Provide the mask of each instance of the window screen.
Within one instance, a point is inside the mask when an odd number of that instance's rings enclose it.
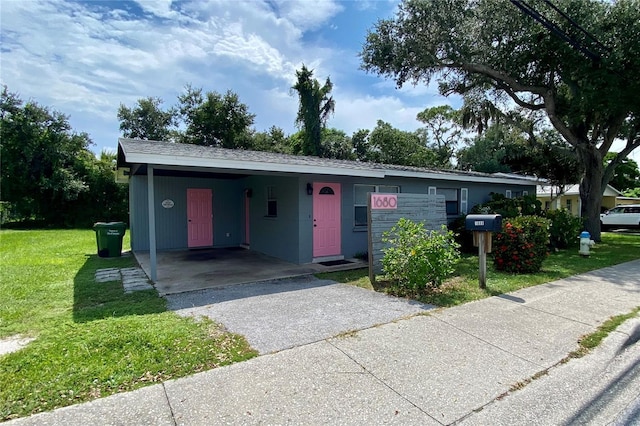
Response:
[[[267,216],[272,217],[277,217],[277,200],[275,187],[271,186],[267,187]]]

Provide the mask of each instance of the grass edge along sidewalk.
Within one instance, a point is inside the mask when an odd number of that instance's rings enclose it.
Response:
[[[487,260],[487,289],[480,289],[478,283],[478,255],[464,255],[456,267],[456,272],[440,288],[419,293],[406,292],[390,283],[385,281],[383,276],[376,280],[375,288],[370,282],[368,276],[368,269],[363,269],[315,274],[318,278],[331,280],[414,300],[442,307],[449,307],[484,298],[511,292],[523,288],[533,286],[579,274],[634,260],[640,259],[640,234],[602,233],[602,241],[592,248],[591,257],[580,257],[577,247],[552,253],[544,262],[540,272],[533,274],[514,274],[496,271],[489,256]]]
[[[134,260],[130,257],[104,259],[96,256],[95,235],[92,230],[59,230],[13,231],[2,230],[0,234],[0,315],[0,339],[18,334],[36,339],[20,351],[0,356],[0,422],[89,400],[245,360],[257,355],[242,336],[229,333],[211,320],[184,318],[166,310],[166,302],[154,289],[125,294],[120,281],[94,283],[95,269],[134,266]],[[123,245],[128,248],[128,235]]]
[[[244,360],[256,355],[241,336],[228,334],[215,323],[203,320],[198,322],[166,312],[164,301],[153,290],[125,295],[119,282],[95,284],[93,278],[96,269],[107,267],[127,267],[133,264],[132,258],[101,259],[95,256],[95,238],[92,230],[52,230],[48,231],[0,231],[0,291],[4,296],[0,301],[0,338],[17,334],[36,337],[35,341],[19,352],[0,357],[0,421],[81,402]],[[542,274],[523,277],[489,271],[489,289],[483,293],[477,293],[477,258],[471,256],[459,266],[458,273],[435,297],[445,302],[437,305],[448,306],[513,290],[494,285],[500,278],[521,288],[639,258],[640,237],[631,235],[604,234],[604,241],[596,247],[591,259],[584,259],[569,251],[553,254],[545,263]]]

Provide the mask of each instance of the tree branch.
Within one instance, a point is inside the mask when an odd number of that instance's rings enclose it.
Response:
[[[557,116],[556,111],[555,93],[552,88],[541,86],[531,86],[520,83],[514,78],[504,73],[481,64],[459,64],[454,66],[462,70],[483,75],[495,81],[499,85],[506,85],[511,90],[506,92],[517,104],[519,99],[511,95],[517,92],[527,92],[541,96],[544,101],[544,108],[550,121],[554,127],[567,141],[572,146],[577,147],[579,143],[579,137],[567,127],[563,121]],[[528,108],[526,105],[518,105]]]
[[[544,109],[545,107],[544,103],[539,104],[535,104],[523,101],[512,89],[501,81],[496,81],[497,88],[498,88],[506,92],[512,99],[518,105],[524,108],[534,111]]]
[[[556,105],[555,98],[554,94],[552,90],[548,90],[548,93],[542,95],[545,102],[546,108],[546,112],[549,119],[554,127],[565,139],[569,144],[576,148],[580,147],[579,146],[579,137],[565,125],[565,123],[557,116],[556,111]]]
[[[607,130],[604,136],[602,145],[598,148],[603,158],[609,151],[623,124],[627,114],[620,114],[613,118],[609,124],[608,122]],[[638,125],[636,125],[634,130],[631,130],[630,137],[633,133],[638,134]]]
[[[613,178],[615,167],[635,149],[640,147],[640,119],[630,130],[627,139],[626,145],[606,167],[604,170],[602,178],[602,183],[603,187]],[[615,137],[610,140],[612,142]],[[599,148],[602,149],[603,145]],[[608,148],[606,152],[608,152]]]
[[[530,86],[519,83],[516,79],[506,74],[482,64],[460,64],[458,67],[466,71],[481,74],[488,77],[497,82],[507,84],[513,92],[529,92],[544,97],[545,93],[550,89],[543,86]]]

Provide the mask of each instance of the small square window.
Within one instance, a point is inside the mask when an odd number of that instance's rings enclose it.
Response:
[[[455,201],[446,201],[446,214],[449,215],[458,215],[459,211],[458,210],[458,202],[457,200]]]
[[[459,215],[459,209],[458,190],[453,188],[437,188],[437,195],[445,195],[446,215]]]
[[[367,226],[368,222],[367,221],[367,206],[355,206],[355,226]]]
[[[270,186],[268,187],[267,188],[267,216],[270,217],[277,217],[277,200],[276,196],[275,187],[271,186]]]

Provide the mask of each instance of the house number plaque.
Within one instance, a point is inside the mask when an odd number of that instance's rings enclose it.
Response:
[[[397,209],[397,195],[387,194],[371,194],[371,209]]]

